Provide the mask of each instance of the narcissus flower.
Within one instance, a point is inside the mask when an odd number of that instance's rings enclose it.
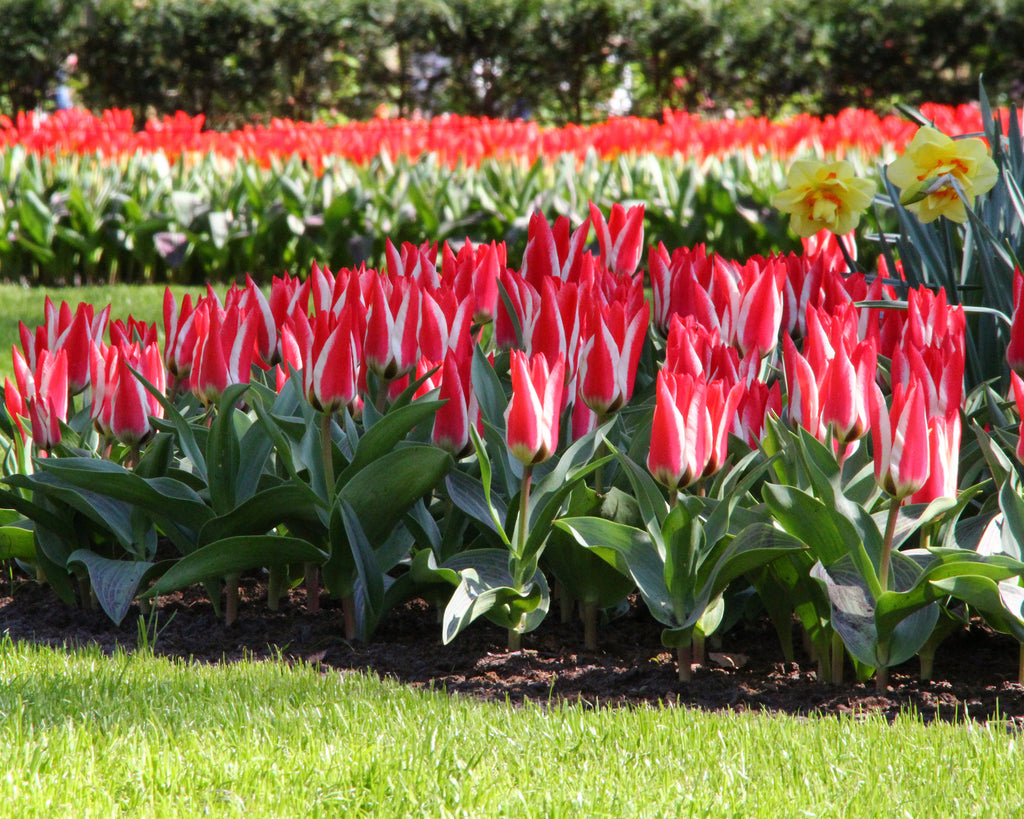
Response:
[[[999,173],[984,141],[978,138],[954,140],[932,127],[922,127],[917,132],[904,153],[888,166],[887,173],[890,180],[903,191],[900,202],[916,213],[922,223],[928,223],[942,216],[960,223],[966,221],[966,205],[973,206],[975,197],[989,191],[998,179]],[[953,184],[954,179],[961,189],[964,199],[960,197]]]
[[[844,160],[828,163],[812,160],[798,160],[791,166],[787,180],[788,187],[772,197],[772,205],[782,212],[791,214],[791,227],[800,237],[809,238],[824,228],[840,235],[849,233],[857,226],[861,214],[870,204],[876,186],[870,181],[856,177],[852,163]]]

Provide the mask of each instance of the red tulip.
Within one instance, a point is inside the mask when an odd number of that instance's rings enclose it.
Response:
[[[350,304],[336,320],[331,312],[319,312],[314,318],[311,337],[305,336],[306,346],[303,351],[303,386],[307,399],[318,411],[330,413],[340,410],[352,404],[357,395],[359,360],[359,341],[353,316],[354,309]]]
[[[716,257],[706,255],[705,246],[701,244],[691,249],[681,248],[674,250],[670,257],[662,243],[649,254],[649,265],[653,302],[653,321],[655,328],[663,337],[667,337],[673,315],[685,316],[692,315],[700,326],[721,336],[719,317],[709,291]]]
[[[658,373],[656,400],[647,466],[655,479],[673,491],[686,487],[698,480],[703,474],[713,446],[712,431],[708,422],[707,401],[707,386],[703,379],[685,375],[677,375],[663,370]]]
[[[819,388],[820,420],[823,427],[829,428],[838,444],[848,444],[858,439],[866,433],[869,423],[868,397],[876,376],[877,355],[873,341],[859,342],[849,354],[845,343],[839,338],[833,357],[829,363]]]
[[[745,383],[736,383],[729,386],[721,380],[709,382],[706,396],[707,420],[711,435],[711,445],[708,451],[708,460],[701,476],[708,476],[714,474],[724,466],[727,455],[728,434],[733,424],[738,407],[746,391]]]
[[[1024,463],[1024,382],[1016,371],[1011,371],[1011,378],[1012,392],[1020,421],[1019,436],[1016,449],[1016,453],[1018,460]]]
[[[631,399],[640,354],[646,337],[650,311],[646,302],[632,315],[627,314],[619,301],[605,307],[592,302],[587,315],[580,358],[580,397],[599,416],[605,416],[618,410]]]
[[[449,351],[444,360],[438,398],[447,402],[436,411],[432,432],[432,441],[435,445],[451,453],[457,458],[462,457],[472,450],[470,431],[471,425],[476,424],[479,418],[479,411],[470,376],[471,359],[460,359],[454,351]]]
[[[204,301],[195,311],[194,318],[196,337],[196,345],[190,380],[191,388],[204,404],[209,405],[216,402],[229,384],[249,383],[252,359],[255,350],[256,324],[241,312],[237,305],[232,305],[222,316],[219,306],[210,301]]]
[[[755,349],[760,357],[766,356],[777,347],[782,317],[782,283],[786,268],[777,262],[771,261],[763,266],[743,293],[736,319],[735,334],[737,345],[743,355]]]
[[[527,244],[523,258],[521,277],[539,292],[545,278],[556,278],[562,281],[577,281],[587,237],[590,229],[590,218],[586,220],[573,231],[569,219],[564,216],[557,217],[553,226],[549,225],[540,211],[534,211],[530,217],[527,235]]]
[[[819,387],[813,371],[806,358],[798,352],[794,343],[788,334],[783,334],[783,358],[788,404],[789,424],[802,426],[818,439],[823,438],[819,400]]]
[[[392,380],[412,372],[420,356],[418,337],[421,307],[420,288],[415,279],[397,276],[394,280],[372,272],[365,281],[369,291],[363,354],[366,367],[384,379]]]
[[[626,209],[619,203],[613,204],[607,222],[601,210],[591,201],[589,207],[591,221],[596,231],[600,252],[600,261],[605,268],[617,274],[632,274],[636,272],[643,250],[643,230],[644,204],[639,204]]]
[[[882,392],[877,384],[873,385],[870,409],[876,480],[884,490],[899,500],[915,493],[924,486],[928,478],[931,458],[928,433],[928,422],[923,391],[917,381],[913,380],[905,391],[902,384],[897,384],[893,389],[891,408],[887,410]]]
[[[50,450],[61,441],[60,423],[67,421],[68,395],[67,354],[65,349],[61,348],[54,355],[47,350],[41,351],[33,383],[34,388],[27,398],[33,441],[40,450]]]
[[[537,464],[549,458],[558,448],[559,421],[565,373],[565,361],[559,354],[551,367],[543,353],[536,354],[528,360],[524,351],[512,350],[511,357],[512,396],[505,413],[506,438],[511,454],[526,465]]]
[[[948,417],[940,416],[929,416],[927,429],[930,460],[928,478],[919,490],[910,496],[910,503],[928,503],[940,497],[957,497],[959,454],[961,439],[961,420],[958,412]]]
[[[1014,303],[1009,341],[1007,345],[1006,354],[1008,364],[1013,371],[1019,374],[1024,372],[1024,311],[1021,307],[1022,297],[1024,290],[1024,277],[1019,267],[1015,269],[1013,279],[1013,303]]]

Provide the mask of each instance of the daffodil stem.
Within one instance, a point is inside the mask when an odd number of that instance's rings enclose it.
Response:
[[[894,498],[889,509],[879,568],[879,583],[883,592],[888,590],[892,548],[896,524],[898,520],[899,509],[902,502],[902,498]]]

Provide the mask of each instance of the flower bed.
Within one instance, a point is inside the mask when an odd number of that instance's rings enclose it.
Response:
[[[777,201],[805,236],[803,252],[731,259],[694,247],[644,246],[644,205],[591,206],[582,224],[530,214],[524,256],[511,260],[503,243],[387,243],[383,268],[313,266],[308,277],[275,276],[267,294],[252,282],[179,304],[168,290],[161,327],[92,306],[47,303],[44,325],[25,327],[4,394],[9,421],[3,555],[33,566],[66,602],[94,600],[118,623],[136,598],[146,605],[200,582],[230,623],[237,617],[239,579],[266,570],[270,609],[300,582],[314,611],[322,588],[341,603],[347,637],[367,640],[391,609],[414,595],[438,605],[445,644],[482,617],[506,629],[510,650],[545,620],[554,594],[578,604],[589,649],[632,593],[638,594],[676,655],[680,680],[703,658],[706,640],[758,605],[776,626],[783,658],[794,658],[792,622],[798,620],[824,680],[839,680],[848,669],[885,687],[889,668],[919,655],[926,678],[940,641],[975,616],[1024,642],[1020,553],[1024,500],[1013,457],[1018,448],[1007,363],[1017,363],[1021,276],[998,234],[1020,241],[1020,130],[986,117],[986,139],[947,140],[931,128],[921,128],[882,181],[903,232],[884,238],[878,269],[861,270],[850,234],[869,193],[845,164],[797,164]],[[948,286],[948,262],[959,254],[959,278]]]

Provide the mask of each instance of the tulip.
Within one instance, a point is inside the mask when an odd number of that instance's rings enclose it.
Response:
[[[822,426],[830,430],[836,442],[842,446],[858,439],[866,433],[869,423],[868,397],[875,380],[877,357],[874,342],[869,340],[856,345],[852,353],[848,353],[845,344],[840,340],[819,387],[820,418]]]
[[[782,285],[785,273],[784,267],[775,262],[768,262],[756,273],[743,294],[740,303],[735,326],[737,346],[744,355],[755,350],[762,359],[776,348],[782,319]]]
[[[674,250],[670,257],[663,244],[659,243],[658,248],[652,248],[649,260],[653,307],[653,322],[656,330],[664,337],[668,335],[673,315],[693,315],[699,325],[720,334],[720,322],[709,289],[716,257],[707,257],[704,245],[698,245],[691,249],[681,248]]]
[[[1024,373],[1024,312],[1021,308],[1022,296],[1024,289],[1024,277],[1019,267],[1014,270],[1013,283],[1013,308],[1010,335],[1006,350],[1006,357],[1011,370],[1019,374]]]
[[[619,202],[612,205],[610,215],[607,222],[601,210],[591,201],[589,207],[591,221],[594,226],[600,250],[600,261],[605,268],[617,274],[631,274],[635,273],[642,254],[644,205],[640,204],[626,209]]]
[[[460,359],[454,351],[449,351],[444,360],[438,398],[446,403],[436,411],[431,438],[433,444],[453,454],[457,458],[463,457],[472,450],[470,428],[479,421],[479,411],[470,376],[471,359]]]
[[[232,305],[222,316],[220,306],[205,300],[196,310],[194,316],[196,339],[194,358],[190,380],[192,392],[207,406],[214,404],[229,384],[249,383],[252,358],[255,350],[256,324],[243,315],[237,305]]]
[[[819,439],[823,438],[823,431],[821,423],[819,387],[812,368],[805,357],[798,352],[790,336],[787,334],[783,336],[783,361],[788,403],[788,414],[790,425],[801,426]]]
[[[550,366],[544,354],[539,353],[529,358],[522,351],[512,350],[511,357],[512,396],[505,413],[506,437],[511,454],[525,465],[531,466],[546,460],[555,452],[558,443],[559,423],[565,372],[565,360],[560,354]]]
[[[875,384],[872,389],[870,407],[876,480],[883,489],[899,501],[921,489],[928,477],[930,458],[927,417],[924,390],[916,380],[912,379],[908,388],[904,389],[902,384],[896,384],[893,389],[891,408],[887,411],[881,389]]]
[[[707,386],[703,379],[685,375],[677,375],[663,370],[658,373],[656,399],[652,426],[651,445],[646,465],[653,477],[674,493],[697,481],[703,474],[713,447],[712,431],[708,422],[707,401]]]
[[[38,449],[50,451],[61,441],[60,423],[67,421],[68,395],[68,357],[65,349],[61,348],[54,354],[47,350],[40,351],[37,369],[32,382],[32,391],[26,396],[31,424],[33,441]]]
[[[524,253],[521,277],[535,289],[539,291],[545,278],[557,278],[562,281],[577,281],[579,271],[590,226],[589,217],[573,232],[568,218],[564,216],[556,218],[554,225],[549,225],[540,211],[533,211],[529,221],[527,235],[527,245]]]
[[[592,303],[588,312],[580,358],[580,397],[600,417],[606,416],[624,406],[631,398],[639,360],[649,322],[650,311],[646,301],[634,314],[628,315],[619,301],[605,307]]]
[[[359,359],[359,340],[354,325],[354,307],[348,306],[337,319],[329,312],[319,312],[314,318],[311,336],[305,335],[306,346],[302,351],[303,388],[308,401],[318,411],[330,414],[351,405],[357,396]]]
[[[1024,463],[1024,381],[1015,370],[1011,375],[1012,392],[1020,421],[1019,435],[1016,450],[1016,456],[1021,463]]]
[[[418,337],[421,309],[420,288],[415,279],[404,277],[397,277],[392,280],[372,272],[365,283],[369,291],[363,354],[367,368],[385,380],[392,380],[412,372],[420,356]]]

